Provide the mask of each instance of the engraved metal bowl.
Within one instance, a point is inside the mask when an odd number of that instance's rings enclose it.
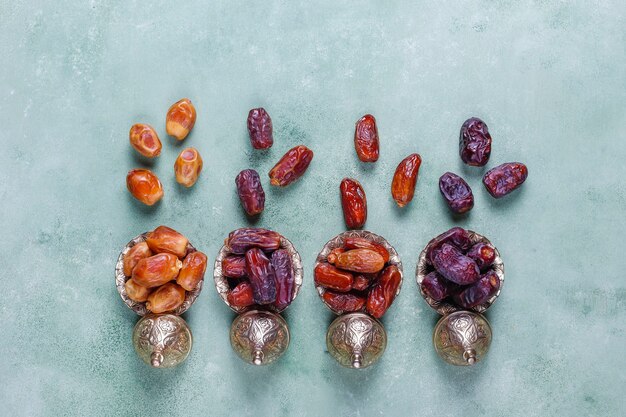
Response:
[[[244,307],[239,307],[231,305],[227,298],[228,294],[231,290],[228,282],[228,278],[223,275],[222,270],[222,260],[230,254],[226,245],[223,245],[220,250],[216,258],[214,265],[214,281],[217,292],[226,305],[239,314],[251,310],[267,309],[279,313],[286,309],[289,306],[279,309],[272,304],[263,306],[259,305],[255,305]],[[301,257],[292,243],[288,239],[281,235],[280,248],[286,249],[291,256],[294,280],[294,286],[292,302],[296,299],[303,282],[303,270]]]
[[[492,330],[490,325],[486,318],[480,314],[470,311],[457,311],[441,318],[435,327],[433,334],[433,343],[436,351],[441,358],[448,363],[459,366],[465,366],[472,365],[480,361],[488,353],[492,338]]]
[[[396,293],[396,297],[398,296],[401,290],[403,278],[404,278],[402,264],[399,255],[393,246],[384,238],[371,232],[362,230],[352,230],[341,233],[330,240],[326,243],[317,257],[315,267],[320,263],[327,262],[327,257],[333,249],[344,246],[344,239],[351,237],[357,237],[367,239],[381,245],[388,251],[390,256],[388,264],[391,265],[396,265],[401,275],[401,280]],[[329,309],[334,313],[340,315],[348,312],[340,310],[335,310],[324,301],[323,296],[327,289],[316,284],[315,285],[320,298]]]
[[[132,338],[133,344],[138,355],[146,364],[156,368],[170,368],[178,365],[185,361],[192,348],[193,341],[192,334],[189,327],[185,321],[178,316],[170,314],[147,314],[138,321],[134,328]]]
[[[269,311],[251,310],[237,316],[231,325],[230,336],[231,345],[233,349],[242,360],[250,364],[257,365],[266,365],[272,363],[277,359],[287,350],[290,340],[290,335],[286,321],[279,314]]]
[[[434,243],[436,238],[433,238],[422,251],[419,256],[416,269],[416,280],[421,294],[430,307],[442,315],[450,314],[454,311],[467,310],[452,303],[445,300],[437,301],[428,296],[423,290],[421,284],[425,276],[434,270],[428,261],[426,255],[429,249]],[[473,231],[468,230],[469,235],[472,245],[480,242],[488,244],[494,247],[496,256],[493,264],[491,268],[498,276],[500,280],[500,287],[496,293],[484,303],[469,309],[478,313],[482,313],[488,309],[495,301],[500,294],[504,283],[504,265],[500,254],[497,248],[485,237]]]
[[[137,302],[129,298],[126,292],[125,283],[130,277],[125,276],[123,270],[123,259],[126,253],[135,245],[146,240],[149,232],[146,232],[132,239],[124,248],[120,254],[117,261],[115,271],[115,277],[116,287],[122,299],[127,306],[140,316],[143,316],[151,312],[146,307],[146,302]],[[172,314],[179,315],[187,311],[196,300],[202,289],[204,281],[204,276],[198,283],[195,289],[191,291],[186,291],[184,303],[170,313]],[[188,254],[197,250],[192,244],[188,242],[187,249]]]
[[[383,354],[385,350],[387,342],[387,337],[385,329],[379,321],[369,315],[362,313],[349,313],[338,317],[332,322],[328,329],[326,338],[328,351],[341,365],[349,368],[358,369],[366,368],[376,362]]]

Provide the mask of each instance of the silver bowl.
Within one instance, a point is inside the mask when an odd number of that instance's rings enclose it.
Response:
[[[133,246],[146,240],[149,232],[145,232],[132,239],[124,248],[120,254],[117,261],[115,271],[115,277],[116,287],[122,299],[127,306],[140,316],[143,316],[151,312],[146,307],[146,302],[137,302],[130,299],[126,293],[125,284],[130,277],[125,276],[123,270],[123,259],[125,255]],[[187,311],[196,300],[202,289],[204,280],[204,276],[198,283],[195,289],[191,291],[186,291],[185,300],[178,308],[168,314],[180,315]],[[187,249],[187,254],[198,250],[188,242]]]
[[[315,267],[320,263],[327,261],[327,257],[333,249],[343,246],[345,238],[354,237],[364,238],[381,245],[388,251],[390,256],[388,264],[397,266],[401,276],[401,281],[395,296],[397,297],[401,290],[403,278],[403,270],[400,258],[394,247],[384,238],[371,232],[362,230],[352,230],[341,233],[330,240],[326,243],[317,257]],[[323,296],[327,289],[316,284],[316,288],[320,298],[328,308],[336,314],[339,315],[346,313],[352,313],[339,310],[335,310],[324,301]]]
[[[245,307],[239,307],[233,306],[229,303],[227,298],[228,294],[231,290],[228,283],[228,278],[223,275],[222,268],[222,260],[230,254],[226,245],[223,245],[220,250],[216,258],[214,265],[214,281],[217,292],[226,305],[239,314],[252,310],[268,310],[279,313],[286,309],[288,306],[280,309],[272,305],[267,305],[261,306],[256,304]],[[291,256],[294,279],[294,291],[291,303],[296,299],[303,282],[303,270],[301,258],[298,252],[290,241],[281,235],[280,248],[286,249]]]
[[[493,296],[484,303],[469,309],[465,309],[445,300],[437,301],[428,296],[423,290],[421,284],[425,276],[434,270],[427,260],[426,255],[429,249],[434,242],[436,238],[432,239],[422,251],[419,256],[416,271],[416,278],[419,290],[422,296],[429,306],[442,315],[449,314],[461,310],[470,310],[478,313],[482,313],[488,309],[495,301],[500,294],[504,283],[504,265],[498,249],[485,237],[473,231],[468,230],[469,235],[472,245],[480,242],[488,244],[494,247],[496,256],[493,264],[491,268],[498,276],[500,280],[500,288]]]

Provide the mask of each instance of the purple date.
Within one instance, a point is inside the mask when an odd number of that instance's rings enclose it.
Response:
[[[508,194],[522,185],[525,181],[528,175],[528,169],[523,163],[515,162],[505,163],[493,168],[486,173],[483,178],[483,183],[490,194],[495,198],[500,198]]]
[[[244,255],[250,248],[259,248],[265,251],[273,251],[279,248],[281,236],[276,232],[261,228],[241,228],[231,232],[226,240],[225,244],[232,254]]]
[[[246,271],[252,287],[254,302],[259,305],[272,304],[276,299],[276,283],[274,270],[272,264],[262,250],[257,248],[252,248],[246,252]]]
[[[478,267],[472,259],[464,255],[452,245],[444,243],[440,248],[434,251],[432,259],[434,268],[445,278],[459,285],[468,285],[473,283],[480,279],[480,272]]]
[[[451,244],[463,251],[467,251],[471,246],[471,242],[468,231],[460,227],[454,227],[436,237],[430,246],[427,252],[426,258],[432,264],[433,253],[445,243]]]
[[[241,171],[237,176],[235,181],[239,198],[242,206],[249,216],[253,216],[261,213],[264,209],[265,195],[258,172],[252,169],[247,169]]]
[[[431,298],[439,302],[459,290],[459,286],[447,280],[434,270],[425,276],[421,284],[423,291]]]
[[[471,210],[474,205],[474,199],[472,191],[470,187],[464,179],[453,173],[447,172],[439,178],[439,188],[442,195],[446,201],[450,209],[454,212],[460,214]]]
[[[485,302],[491,297],[496,294],[500,287],[500,280],[498,276],[494,271],[490,271],[482,276],[477,282],[470,286],[469,286],[453,296],[453,299],[456,304],[464,308],[472,308]]]
[[[485,166],[490,158],[492,139],[489,133],[487,125],[479,118],[474,117],[465,121],[461,128],[459,141],[460,155],[461,159],[467,164],[473,166]]]
[[[256,108],[250,110],[247,120],[247,125],[249,133],[251,144],[254,149],[269,149],[273,144],[273,128],[271,118],[264,108]]]
[[[468,251],[466,255],[470,258],[474,260],[478,266],[481,272],[485,271],[492,265],[495,260],[496,255],[495,248],[491,245],[481,242],[476,244]]]
[[[284,249],[278,249],[271,255],[271,262],[274,269],[276,286],[276,295],[275,306],[280,309],[286,308],[292,301],[294,286],[294,277],[291,257],[288,251]]]

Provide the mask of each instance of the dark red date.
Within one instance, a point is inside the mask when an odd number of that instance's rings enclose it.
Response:
[[[269,172],[270,181],[271,185],[284,187],[299,179],[306,171],[314,155],[310,149],[303,145],[299,145],[288,151]]]
[[[291,302],[293,298],[293,293],[295,284],[291,257],[289,253],[286,249],[279,249],[272,253],[271,260],[275,275],[276,289],[276,295],[275,306],[280,309],[286,308]]]
[[[353,275],[347,271],[343,271],[327,263],[320,263],[315,267],[314,274],[314,280],[317,285],[337,291],[342,292],[347,292],[352,288],[353,280]]]
[[[369,114],[367,114],[357,121],[355,129],[354,142],[357,155],[362,162],[376,162],[379,157],[379,137],[375,117]]]
[[[400,162],[396,169],[392,182],[391,189],[391,193],[393,198],[399,207],[405,207],[413,198],[418,175],[422,160],[420,155],[416,153],[410,155]]]
[[[465,121],[461,128],[459,141],[460,157],[467,164],[473,166],[482,166],[486,165],[490,157],[492,140],[486,124],[481,119],[473,117]]]
[[[496,294],[500,287],[500,280],[498,276],[494,271],[490,271],[481,277],[479,281],[461,291],[452,297],[456,304],[464,308],[472,308],[485,302],[494,295]]]
[[[464,179],[453,173],[447,172],[439,178],[439,188],[441,193],[449,207],[454,212],[460,214],[471,210],[474,205],[474,199],[472,191],[470,187]]]
[[[517,162],[512,162],[510,163],[505,163],[489,170],[483,177],[483,183],[490,194],[495,198],[500,198],[508,194],[522,185],[528,177],[528,169],[524,164]]]
[[[353,312],[360,311],[364,308],[366,301],[366,297],[350,293],[337,293],[326,290],[322,297],[325,303],[332,309],[336,311]]]
[[[366,306],[367,312],[376,318],[382,317],[391,305],[396,297],[397,291],[401,283],[401,273],[396,265],[390,265],[383,270],[377,282],[369,292]]]
[[[364,291],[368,289],[371,283],[370,278],[369,279],[366,275],[360,274],[355,276],[353,281],[352,288],[353,290],[360,291]]]
[[[269,149],[273,144],[273,130],[272,121],[269,115],[264,108],[256,108],[250,110],[247,119],[247,123],[251,144],[254,149]]]
[[[261,249],[253,248],[246,252],[246,272],[253,290],[254,300],[256,304],[262,305],[274,303],[276,299],[276,282],[274,270],[270,261]]]
[[[491,245],[481,242],[476,244],[468,251],[467,256],[475,261],[479,268],[481,272],[485,271],[492,265],[495,260],[496,255],[495,248]]]
[[[471,246],[471,240],[468,231],[460,227],[454,227],[436,237],[430,245],[425,258],[432,264],[432,256],[435,250],[439,249],[444,243],[452,244],[462,251],[467,251]]]
[[[250,217],[261,213],[264,209],[265,195],[259,175],[254,169],[247,169],[241,171],[237,176],[235,181],[239,198],[243,208]]]
[[[232,278],[242,278],[246,276],[246,265],[244,256],[229,256],[222,259],[222,274],[227,277]]]
[[[240,283],[233,289],[228,293],[227,298],[229,304],[235,307],[246,307],[254,304],[254,299],[252,286],[249,282],[245,281]]]
[[[468,285],[473,283],[480,279],[480,272],[478,267],[472,259],[464,255],[452,245],[444,243],[440,248],[434,251],[432,260],[434,268],[445,278],[459,285]]]
[[[273,251],[279,248],[281,236],[276,232],[270,230],[259,228],[240,228],[230,233],[225,243],[232,254],[243,255],[251,248],[259,248],[265,251]]]
[[[456,292],[461,287],[447,280],[435,271],[433,271],[425,276],[421,284],[423,291],[431,298],[437,301],[440,301]]]
[[[353,229],[363,227],[367,219],[367,202],[365,193],[361,185],[357,180],[349,178],[345,178],[341,181],[340,188],[341,200],[345,223],[348,228]]]

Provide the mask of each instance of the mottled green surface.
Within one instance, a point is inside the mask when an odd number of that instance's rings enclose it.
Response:
[[[9,416],[218,415],[247,416],[459,416],[625,416],[626,291],[624,250],[626,191],[626,6],[622,0],[584,1],[337,2],[243,1],[203,2],[60,1],[11,2],[0,2],[0,139],[0,224],[2,247],[0,414]],[[136,358],[129,339],[137,317],[122,303],[114,287],[113,268],[120,249],[132,237],[163,223],[180,230],[213,259],[228,231],[247,224],[234,191],[234,176],[245,167],[261,171],[267,194],[267,207],[257,224],[279,230],[299,248],[306,268],[304,290],[286,314],[294,338],[288,353],[275,365],[259,369],[242,363],[230,349],[227,334],[233,315],[215,293],[210,277],[200,299],[185,316],[194,331],[195,347],[186,365],[174,370],[152,370]],[[311,272],[316,254],[327,240],[344,229],[337,188],[344,175],[359,178],[367,192],[370,210],[367,228],[388,238],[403,258],[406,275],[402,293],[384,319],[389,336],[388,352],[376,366],[360,372],[340,368],[325,350],[324,335],[331,316],[314,291]],[[496,336],[486,361],[472,368],[454,368],[440,361],[431,345],[431,332],[437,316],[419,297],[413,273],[419,251],[431,237],[457,223],[489,236],[503,254],[508,278],[502,296],[488,314]],[[521,191],[495,202],[479,184],[483,170],[463,167],[457,153],[458,129],[472,114],[484,118],[495,138],[490,166],[514,160],[527,163],[531,175]],[[126,193],[124,178],[129,169],[144,165],[129,148],[127,132],[136,121],[155,125],[165,146],[153,168],[163,181],[166,196],[157,207],[143,208]],[[271,189],[265,173],[287,149],[302,142],[316,152],[305,178],[287,189]],[[438,193],[437,178],[448,169],[463,175],[474,189],[477,204],[467,217],[452,218]],[[396,163],[413,151],[424,157],[414,201],[404,211],[396,208],[388,192]],[[354,122],[367,111],[377,116],[382,145],[380,161],[367,167],[357,161],[352,144]],[[192,135],[181,145],[164,134],[164,116],[169,105],[185,95],[197,105],[198,119]],[[267,154],[250,150],[245,124],[248,109],[263,105],[274,119],[275,144]],[[184,190],[174,182],[172,166],[177,153],[186,145],[198,147],[206,167],[194,189]]]

